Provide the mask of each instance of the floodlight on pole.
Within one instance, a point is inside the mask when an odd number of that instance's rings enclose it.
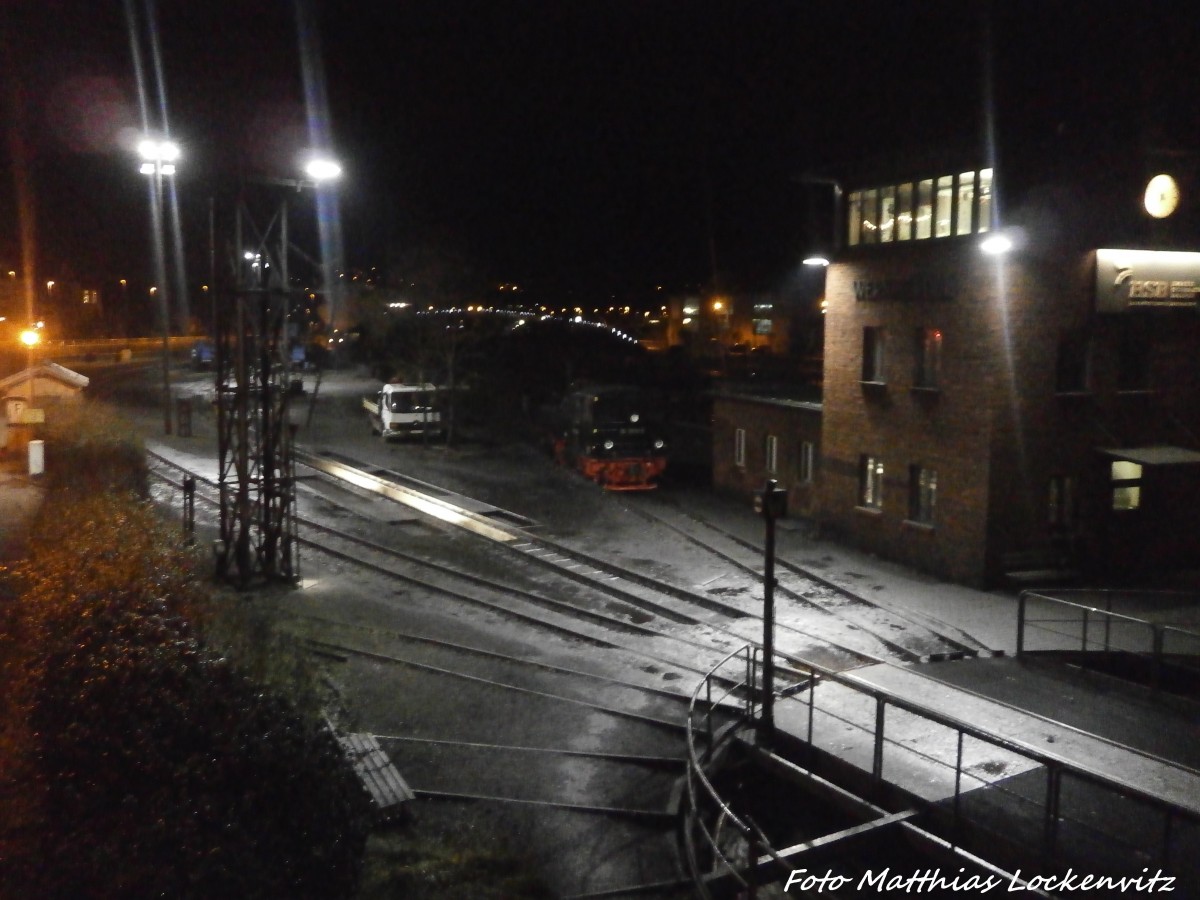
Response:
[[[304,173],[314,182],[319,183],[339,179],[342,173],[341,165],[336,161],[327,157],[314,157],[305,164]]]
[[[979,243],[979,247],[982,252],[988,255],[997,256],[1006,254],[1012,250],[1014,246],[1013,240],[1010,236],[1001,233],[997,233],[989,236]]]
[[[163,280],[163,288],[159,293],[160,315],[162,319],[162,361],[164,433],[168,435],[172,433],[170,402],[170,307],[164,251],[166,236],[164,224],[163,177],[176,175],[175,161],[181,156],[179,145],[172,141],[163,139],[145,138],[136,146],[142,161],[140,173],[154,178],[153,216],[155,233],[154,238],[157,261],[157,276]]]

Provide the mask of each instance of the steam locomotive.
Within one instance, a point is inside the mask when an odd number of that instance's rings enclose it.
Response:
[[[648,490],[657,487],[655,481],[665,470],[668,459],[664,432],[649,396],[637,387],[608,386],[583,389],[568,394],[562,404],[560,418],[563,427],[554,440],[555,457],[560,463],[576,469],[586,477],[609,490]]]

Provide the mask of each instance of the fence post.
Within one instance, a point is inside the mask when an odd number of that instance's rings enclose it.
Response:
[[[1016,647],[1016,655],[1019,660],[1022,656],[1024,651],[1024,638],[1026,611],[1027,592],[1023,591],[1019,594],[1018,601],[1017,626]]]
[[[883,740],[886,699],[881,695],[876,697],[876,712],[874,758],[873,763],[873,776],[877,781],[882,779],[883,761]]]
[[[1112,607],[1112,594],[1106,594],[1105,626],[1104,649],[1106,653],[1110,650],[1110,642],[1112,618],[1111,619]]]
[[[816,673],[810,668],[809,673],[809,691],[808,728],[808,742],[811,751],[813,742],[814,707],[815,703],[815,691],[817,683]]]
[[[1044,847],[1047,865],[1053,863],[1056,853],[1060,780],[1060,770],[1056,763],[1052,762],[1047,764],[1047,790],[1044,823]]]
[[[960,827],[961,785],[964,732],[957,730],[957,744],[955,774],[955,783],[951,847],[957,847]]]
[[[1153,690],[1161,689],[1164,670],[1164,630],[1162,626],[1157,624],[1152,624],[1152,648],[1154,669],[1152,684]]]
[[[189,543],[194,539],[195,525],[195,513],[194,509],[196,481],[194,476],[188,476],[183,479],[183,531]]]

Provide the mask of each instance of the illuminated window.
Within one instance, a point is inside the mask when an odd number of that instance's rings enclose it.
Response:
[[[953,176],[946,175],[938,178],[937,183],[934,236],[940,238],[952,236],[953,195]]]
[[[879,238],[878,190],[872,189],[862,192],[862,206],[861,235],[862,243],[867,244],[877,243]]]
[[[772,475],[777,474],[778,454],[778,437],[771,435],[766,437],[765,448],[765,469],[767,474]]]
[[[874,456],[864,455],[860,457],[860,480],[859,505],[866,508],[878,510],[883,508],[883,480],[884,468],[882,459]]]
[[[915,213],[916,239],[927,239],[931,237],[933,213],[932,208],[932,187],[933,183],[931,179],[926,179],[918,182],[917,201]]]
[[[771,335],[773,331],[773,305],[769,303],[759,303],[754,305],[752,325],[753,333],[757,335]]]
[[[1048,522],[1052,531],[1063,532],[1073,531],[1078,521],[1078,489],[1077,480],[1074,476],[1056,475],[1050,478],[1048,494]]]
[[[862,381],[874,383],[885,383],[885,333],[883,328],[878,326],[868,326],[863,329]]]
[[[941,329],[931,328],[918,328],[916,334],[914,387],[924,389],[938,389],[940,381],[940,364],[943,335]]]
[[[856,191],[849,194],[847,240],[849,246],[962,236],[990,231],[993,223],[993,169],[983,169],[911,182]]]
[[[1112,499],[1112,510],[1117,511],[1133,511],[1140,508],[1140,490],[1143,467],[1139,464],[1125,460],[1116,460],[1111,465]]]
[[[912,204],[913,194],[912,183],[901,184],[897,189],[896,202],[896,241],[907,241],[912,239],[912,227],[913,223]]]
[[[978,208],[978,217],[977,232],[983,233],[989,231],[991,227],[992,209],[992,187],[993,171],[990,167],[979,171]]]
[[[975,192],[975,172],[962,172],[958,177],[958,187],[955,234],[962,236],[972,233],[972,214]]]
[[[799,469],[798,474],[800,483],[810,484],[814,481],[815,471],[815,446],[813,442],[804,441],[800,444],[799,457]]]
[[[745,467],[746,431],[742,428],[738,428],[735,432],[734,465],[740,467]]]
[[[848,208],[848,246],[857,246],[860,241],[862,217],[862,193],[857,191],[850,194]]]
[[[937,489],[937,471],[913,464],[909,468],[910,479],[909,488],[909,506],[908,517],[910,521],[928,525],[933,525],[936,505]]]
[[[895,231],[895,187],[880,188],[880,206],[879,239],[882,243],[892,242]]]

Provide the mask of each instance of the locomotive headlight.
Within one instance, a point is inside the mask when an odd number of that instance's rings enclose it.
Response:
[[[631,423],[637,423],[641,416],[637,413],[632,413],[629,419]]]
[[[611,440],[605,440],[603,446],[605,450],[612,450],[614,447],[614,442]]]
[[[665,442],[661,439],[656,439],[653,444],[655,449],[661,449],[665,446]]]

